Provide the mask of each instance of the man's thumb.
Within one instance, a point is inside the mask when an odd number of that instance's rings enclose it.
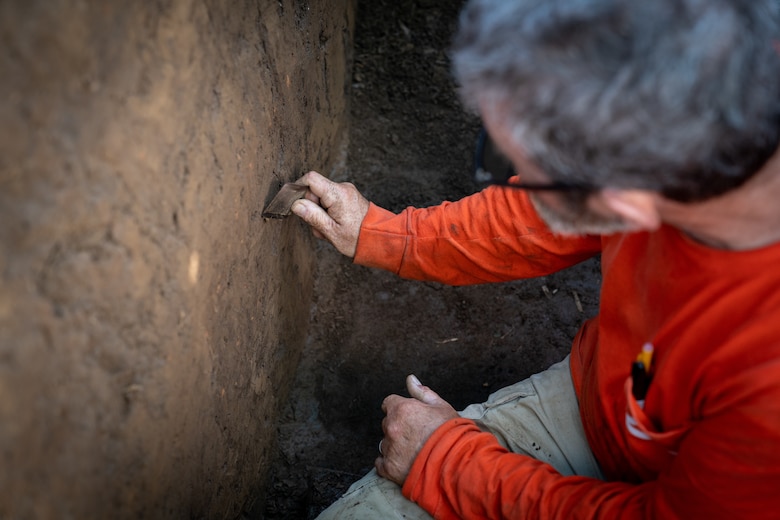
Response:
[[[426,386],[425,387],[414,374],[408,376],[406,380],[408,393],[409,392],[410,396],[424,403],[434,405],[443,401],[441,397],[435,392]]]
[[[318,231],[327,236],[326,229],[330,221],[332,220],[325,210],[315,203],[306,199],[301,199],[294,202],[291,208],[292,213],[296,215]]]

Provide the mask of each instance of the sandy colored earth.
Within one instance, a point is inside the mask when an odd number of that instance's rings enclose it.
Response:
[[[96,0],[9,0],[0,2],[0,318],[0,519],[235,518],[263,492],[273,456],[278,419],[306,338],[314,276],[313,240],[299,222],[267,222],[259,215],[264,201],[308,164],[330,169],[340,160],[346,117],[347,58],[352,48],[352,7],[349,1],[191,0],[108,2]]]

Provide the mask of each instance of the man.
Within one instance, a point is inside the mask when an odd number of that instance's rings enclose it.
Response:
[[[406,380],[411,399],[391,395],[384,400],[383,437],[373,471],[323,514],[325,518],[780,518],[780,101],[779,8],[776,0],[472,0],[463,12],[452,58],[465,101],[477,108],[491,136],[520,174],[513,187],[493,187],[454,203],[393,214],[367,202],[352,185],[332,183],[313,171],[301,179],[311,190],[292,210],[356,263],[388,269],[404,277],[456,284],[492,282],[546,274],[601,253],[603,277],[600,315],[581,327],[568,359],[459,413],[412,375]]]

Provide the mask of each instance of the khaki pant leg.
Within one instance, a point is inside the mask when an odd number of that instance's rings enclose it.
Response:
[[[432,517],[416,504],[406,499],[401,493],[401,489],[397,484],[378,475],[374,468],[366,476],[354,483],[342,497],[319,515],[316,520],[360,520],[377,519],[432,520]]]
[[[568,355],[564,360],[546,370],[527,379],[491,394],[485,403],[471,405],[461,412],[461,416],[475,420],[482,429],[493,434],[504,447],[515,453],[522,453],[551,464],[562,475],[577,475],[603,479],[603,475],[588,445],[580,418],[578,403],[571,379]]]
[[[528,379],[495,392],[485,403],[471,405],[460,413],[463,417],[473,419],[485,430],[494,434],[502,445],[511,451],[524,454],[549,463],[563,475],[580,475],[603,479],[602,474],[585,438],[580,419],[578,406],[571,379],[568,357],[547,370]],[[351,520],[380,518],[422,520],[430,520],[431,516],[415,504],[403,497],[399,486],[379,476],[374,469],[362,479],[353,484],[345,494],[319,516],[318,520]]]

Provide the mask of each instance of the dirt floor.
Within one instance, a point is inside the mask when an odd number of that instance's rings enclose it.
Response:
[[[381,433],[381,401],[388,393],[404,393],[404,377],[412,372],[458,408],[484,400],[491,392],[543,369],[564,357],[580,324],[598,311],[599,261],[595,259],[549,277],[503,284],[453,288],[439,284],[404,281],[390,274],[353,265],[328,245],[320,242],[318,272],[308,341],[280,429],[280,448],[267,501],[254,518],[313,518],[372,467]],[[471,181],[473,148],[480,122],[461,107],[452,81],[447,53],[461,4],[447,0],[378,0],[358,3],[352,94],[352,125],[346,171],[330,172],[334,179],[352,181],[371,201],[396,212],[409,205],[425,206],[466,196],[479,188]]]

